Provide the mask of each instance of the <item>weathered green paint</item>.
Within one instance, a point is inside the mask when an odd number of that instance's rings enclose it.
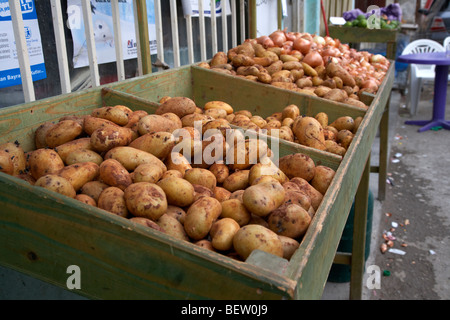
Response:
[[[286,273],[282,275],[265,268],[238,261],[143,227],[99,209],[41,188],[32,186],[22,180],[0,173],[0,193],[2,209],[0,215],[0,264],[19,270],[40,279],[64,287],[69,276],[66,272],[68,265],[78,265],[82,272],[82,294],[90,298],[103,299],[320,299],[353,200],[357,191],[386,102],[390,94],[394,76],[393,64],[367,112],[356,108],[245,80],[233,78],[192,66],[124,81],[111,85],[0,110],[0,143],[17,140],[28,151],[33,149],[33,131],[41,122],[58,120],[61,116],[72,114],[87,114],[96,107],[118,103],[153,111],[161,97],[181,95],[191,97],[200,105],[206,101],[223,99],[231,102],[234,108],[253,110],[263,116],[279,111],[288,104],[295,103],[301,106],[302,113],[308,114],[328,110],[335,117],[342,115],[364,115],[363,121],[347,153],[342,159],[328,153],[308,149],[296,144],[280,142],[280,154],[308,151],[314,160],[329,163],[336,169],[336,175],[299,248],[289,263]],[[362,258],[355,255],[352,259]]]

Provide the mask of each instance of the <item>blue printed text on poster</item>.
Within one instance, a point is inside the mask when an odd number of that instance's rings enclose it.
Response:
[[[0,88],[22,84],[16,46],[9,4],[8,0],[0,0]],[[20,0],[21,7],[24,26],[24,32],[27,45],[32,77],[33,81],[44,79],[47,77],[42,47],[41,36],[38,23],[36,9],[34,0]]]

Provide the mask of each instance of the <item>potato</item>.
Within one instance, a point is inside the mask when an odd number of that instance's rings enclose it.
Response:
[[[172,120],[161,115],[151,114],[143,117],[139,120],[138,125],[138,131],[141,136],[148,133],[161,132],[167,132],[171,133],[177,129],[180,129],[181,127],[179,123]]]
[[[212,245],[211,241],[206,239],[202,239],[193,243],[198,246],[206,249],[211,251],[215,251],[215,250]]]
[[[304,235],[309,226],[311,221],[311,217],[305,209],[300,206],[296,204],[285,204],[277,209],[270,213],[267,220],[268,221],[269,229],[279,235],[286,236],[294,239],[300,237]]]
[[[292,130],[297,139],[300,144],[321,150],[325,150],[324,140],[325,140],[322,126],[320,124],[315,118],[307,116],[301,118],[293,124]]]
[[[356,134],[357,131],[363,119],[362,117],[358,117],[354,119],[354,127],[352,133],[355,134]]]
[[[114,159],[105,159],[99,167],[99,176],[102,181],[111,186],[114,186],[124,190],[133,183],[132,179],[129,173],[125,167],[118,161]]]
[[[99,176],[100,168],[96,163],[90,162],[84,162],[82,163],[77,163],[70,165],[66,166],[59,171],[58,175],[68,180],[72,185],[77,192],[85,184],[90,181],[95,180]]]
[[[182,178],[183,176],[183,174],[181,172],[177,170],[172,169],[170,170],[166,170],[168,171],[164,172],[162,177],[160,178],[162,179],[170,177],[175,177]]]
[[[222,185],[225,189],[231,192],[234,192],[241,189],[245,189],[249,184],[249,176],[250,170],[238,170],[229,175],[224,181]]]
[[[132,178],[133,182],[144,182],[157,183],[163,176],[165,171],[164,170],[161,166],[156,166],[150,163],[144,163],[139,165],[138,165],[134,171],[133,172],[133,176]]]
[[[285,195],[285,191],[281,184],[277,182],[265,182],[250,186],[246,189],[243,194],[243,202],[246,208],[252,213],[259,216],[264,217],[268,215],[272,211],[276,209],[283,203]]]
[[[132,147],[126,146],[120,146],[112,149],[107,152],[104,157],[105,160],[110,159],[114,159],[121,163],[129,172],[133,171],[141,164],[151,164],[159,167],[166,171],[167,169],[163,161],[162,161],[155,156],[147,152]]]
[[[346,130],[353,131],[355,124],[354,120],[352,117],[348,116],[342,116],[333,121],[333,122],[329,125],[337,129],[337,131]]]
[[[137,138],[131,142],[128,146],[141,150],[145,151],[152,154],[161,160],[165,159],[172,149],[175,144],[175,138],[173,134],[169,132],[157,132],[145,134]]]
[[[76,163],[91,162],[95,163],[99,166],[103,161],[103,159],[101,155],[96,152],[92,150],[86,149],[76,149],[67,156],[66,161],[65,160],[66,165],[71,165]]]
[[[221,203],[222,207],[222,211],[220,217],[223,218],[230,218],[234,220],[241,226],[247,225],[251,218],[251,214],[244,205],[241,200],[234,198],[236,199],[230,199],[226,200]]]
[[[43,124],[39,125],[34,134],[35,149],[38,149],[47,147],[46,139],[46,135],[49,129],[56,125],[55,124],[51,122],[44,122]]]
[[[300,111],[297,105],[292,104],[285,107],[282,112],[282,120],[286,118],[289,118],[294,119],[298,116],[300,115]]]
[[[210,197],[205,196],[200,198],[191,205],[187,211],[185,220],[184,225],[185,230],[189,237],[195,240],[200,240],[204,238],[208,235],[213,223],[220,216],[222,209],[220,202],[216,198]]]
[[[78,122],[71,120],[64,120],[57,123],[47,130],[45,137],[45,145],[51,148],[54,148],[60,145],[73,140],[77,137],[83,132],[83,128]]]
[[[187,180],[181,178],[173,177],[169,177],[158,181],[157,185],[165,192],[168,204],[173,206],[184,207],[191,205],[194,201],[195,197],[195,193],[194,186]]]
[[[326,66],[326,74],[330,77],[332,78],[336,76],[342,79],[343,85],[353,87],[356,85],[355,79],[346,71],[343,67],[336,63],[328,63]]]
[[[331,140],[327,140],[325,141],[326,151],[328,152],[342,156],[344,156],[346,152],[346,149],[343,147],[337,144],[335,141]]]
[[[96,129],[91,135],[90,140],[92,149],[100,153],[109,151],[113,148],[120,146],[126,146],[132,141],[132,137],[133,131],[128,128],[116,126],[107,126],[105,127]]]
[[[185,97],[173,97],[167,100],[159,105],[155,112],[156,115],[161,115],[167,113],[172,113],[176,114],[180,118],[186,115],[194,113],[196,109],[196,104],[192,99]]]
[[[328,167],[321,165],[317,166],[316,167],[315,174],[313,178],[310,183],[316,189],[324,195],[326,192],[335,174],[334,170]]]
[[[90,141],[90,137],[87,137],[83,138],[79,138],[58,146],[54,149],[58,154],[63,161],[63,162],[67,164],[67,157],[71,154],[77,150],[81,149],[92,150],[91,142]]]
[[[213,67],[218,65],[225,64],[228,62],[228,58],[226,53],[224,52],[220,52],[220,51],[215,54],[214,55],[210,62],[210,66]]]
[[[349,98],[343,102],[346,104],[358,107],[364,110],[366,110],[370,107],[358,99],[357,100],[357,96],[355,96],[349,95]]]
[[[192,167],[188,160],[181,153],[171,152],[168,156],[164,163],[166,164],[167,170],[175,170],[179,171],[182,175],[184,177],[186,171],[192,169]]]
[[[327,92],[323,97],[323,98],[334,101],[339,102],[343,102],[347,100],[348,98],[348,96],[345,90],[340,89],[336,88],[333,88]]]
[[[96,202],[93,198],[85,194],[77,194],[75,197],[75,199],[79,201],[92,206],[97,207],[97,203]]]
[[[256,124],[259,128],[263,128],[266,124],[267,126],[267,121],[260,116],[256,115],[252,116],[249,120]]]
[[[124,191],[117,187],[109,187],[104,189],[99,196],[97,206],[102,209],[122,217],[127,218],[129,214],[125,200],[124,195]]]
[[[89,135],[93,135],[91,134],[96,130],[101,128],[105,128],[110,126],[118,128],[120,128],[120,126],[109,120],[88,115],[88,116],[85,117],[83,131]]]
[[[268,149],[267,143],[263,140],[259,139],[247,139],[244,141],[240,140],[235,143],[229,149],[234,151],[227,153],[226,158],[227,163],[231,170],[244,170],[257,163],[263,158],[267,155]]]
[[[91,116],[99,118],[106,119],[120,126],[124,126],[128,124],[130,115],[134,112],[129,108],[122,105],[118,105],[114,106],[106,106],[94,109],[91,113]]]
[[[304,192],[309,196],[311,201],[311,205],[316,212],[318,208],[323,199],[323,195],[316,189],[308,183],[309,182],[304,179],[299,177],[295,177],[290,180],[290,181],[296,184],[302,192]]]
[[[71,183],[66,179],[62,177],[55,174],[46,174],[37,179],[34,185],[40,187],[53,191],[71,198],[75,198],[76,192]]]
[[[296,240],[289,237],[278,235],[279,238],[282,243],[283,249],[283,258],[290,260],[292,256],[298,248],[300,245],[300,243]]]
[[[163,190],[158,185],[147,182],[138,182],[130,184],[124,191],[124,196],[128,210],[135,216],[147,218],[156,221],[166,212],[168,204],[166,196]]]
[[[163,214],[156,222],[164,231],[167,234],[181,240],[189,241],[189,237],[187,235],[183,225],[175,218],[172,216],[167,214]]]
[[[328,124],[329,121],[328,116],[325,112],[320,112],[316,114],[315,118],[320,124],[324,129]]]
[[[227,103],[223,101],[219,101],[213,100],[215,101],[210,101],[204,104],[204,110],[215,109],[222,109],[226,111],[228,115],[233,113],[233,109],[232,106]]]
[[[24,151],[20,145],[16,143],[7,142],[0,145],[0,151],[7,153],[2,156],[6,158],[3,160],[7,168],[9,165],[9,161],[5,159],[9,157],[13,165],[13,169],[11,174],[16,176],[25,172],[26,168],[26,159]],[[5,165],[0,165],[2,167],[1,171],[5,169]]]
[[[217,183],[220,184],[224,182],[224,181],[229,175],[230,174],[228,166],[223,163],[215,163],[210,166],[209,171],[213,173],[216,178]]]
[[[205,110],[204,114],[212,117],[216,119],[225,119],[227,115],[227,111],[223,109],[216,108],[214,109],[215,108],[211,109]]]
[[[254,165],[250,168],[249,176],[248,181],[250,185],[254,184],[255,180],[263,176],[270,176],[276,179],[281,184],[288,181],[289,179],[282,170],[273,163],[270,159],[266,158],[267,161],[261,162]]]
[[[184,225],[185,218],[186,216],[186,212],[182,208],[175,206],[173,206],[169,204],[167,208],[166,214],[171,216],[178,220],[180,223]]]
[[[216,186],[217,182],[215,175],[210,171],[206,169],[198,168],[193,168],[191,169],[190,169],[185,172],[184,179],[188,181],[192,184],[195,184],[202,185],[213,191]]]
[[[236,251],[243,260],[247,259],[250,254],[257,249],[281,257],[283,256],[283,247],[281,241],[276,233],[265,227],[260,225],[252,224],[241,227],[236,233],[233,239],[233,246]]]
[[[212,190],[202,185],[197,184],[193,184],[194,189],[195,193],[195,201],[202,197],[214,197],[214,194]]]
[[[212,246],[217,250],[222,251],[226,251],[232,249],[233,245],[233,239],[236,233],[240,229],[240,225],[233,219],[229,218],[223,218],[213,223],[210,232]]]
[[[242,54],[238,54],[234,56],[233,56],[231,60],[232,65],[237,68],[241,66],[252,66],[256,63],[255,62],[252,57]]]
[[[220,201],[221,202],[228,200],[231,194],[231,192],[222,187],[218,186],[216,186],[213,191],[213,197]]]
[[[96,180],[94,181],[90,181],[84,184],[81,188],[79,192],[88,196],[92,198],[97,202],[99,197],[99,196],[103,190],[111,186],[101,181]]]
[[[353,139],[353,134],[350,130],[344,129],[339,131],[336,137],[336,142],[343,147],[343,148],[348,149],[349,146]]]
[[[63,161],[56,151],[52,149],[39,149],[32,151],[28,159],[28,163],[30,170],[30,172],[34,179],[38,179],[42,176],[49,174],[55,174],[59,172],[64,166]]]
[[[286,176],[290,179],[294,177],[300,177],[308,181],[309,181],[314,177],[315,171],[315,164],[313,160],[308,155],[301,153],[294,153],[296,154],[291,154],[284,156],[279,159],[279,167],[281,171],[285,173]]]
[[[316,87],[314,91],[315,94],[320,97],[323,97],[332,89],[328,86],[323,85],[326,84],[323,80],[321,83],[321,84]]]
[[[165,233],[165,232],[155,221],[142,217],[132,217],[128,220],[134,224],[138,224],[156,230],[160,232]]]
[[[182,127],[194,127],[195,122],[197,121],[201,123],[202,124],[206,123],[206,122],[214,120],[214,118],[208,115],[204,114],[203,114],[193,113],[195,114],[190,114],[185,116],[181,118],[182,123]]]

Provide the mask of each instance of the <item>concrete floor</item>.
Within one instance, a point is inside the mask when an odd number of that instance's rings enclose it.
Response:
[[[374,196],[370,254],[365,267],[373,265],[390,274],[381,276],[380,289],[370,289],[363,285],[363,300],[422,299],[450,299],[450,216],[449,212],[450,204],[450,157],[446,154],[450,146],[450,131],[443,130],[418,133],[416,126],[404,125],[404,121],[410,119],[431,119],[432,97],[432,86],[427,86],[423,92],[417,114],[412,117],[404,106],[404,99],[398,90],[392,91],[390,110],[389,148],[390,154],[388,173],[392,183],[387,186],[386,200],[378,201],[378,174],[371,172],[370,189]],[[0,299],[85,299],[75,293],[64,290],[7,268],[0,267]],[[347,300],[349,296],[349,282],[339,283],[328,282],[323,293],[322,300]],[[387,252],[382,254],[379,247],[383,241],[383,233],[392,227],[391,222],[397,222],[400,226],[391,233],[396,237],[394,248],[405,251],[405,256]],[[371,160],[373,165],[378,165],[379,141],[378,136],[374,141]],[[447,119],[450,119],[449,103],[447,103]],[[363,283],[367,283],[368,273]],[[401,154],[395,159],[395,153]]]
[[[412,117],[404,104],[404,98],[397,89],[392,92],[390,110],[389,151],[388,177],[392,180],[387,186],[386,199],[381,202],[377,199],[378,175],[371,172],[370,189],[375,195],[370,254],[365,266],[377,265],[382,273],[380,289],[369,289],[366,285],[369,275],[367,274],[363,283],[363,300],[450,300],[450,182],[450,158],[447,153],[450,149],[450,130],[431,130],[419,133],[418,126],[404,125],[405,120],[431,120],[432,109],[433,85],[428,83],[423,89],[417,113]],[[349,283],[337,283],[327,282],[322,299],[345,300],[349,298]],[[385,241],[383,235],[390,231],[395,238],[393,248],[403,251],[403,255],[389,252],[381,253],[380,247]],[[373,146],[372,160],[376,166],[378,159],[379,141],[376,139]],[[450,98],[447,96],[446,115],[448,121],[450,113]],[[392,223],[397,223],[397,227],[391,231]]]

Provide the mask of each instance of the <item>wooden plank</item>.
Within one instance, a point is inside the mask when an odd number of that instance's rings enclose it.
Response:
[[[58,66],[61,86],[61,91],[63,94],[72,92],[71,85],[70,76],[68,64],[67,51],[65,41],[64,28],[61,4],[60,0],[51,0],[51,4],[53,25],[55,36],[55,41],[57,53]]]
[[[19,63],[23,91],[25,102],[30,102],[35,100],[35,95],[31,71],[27,45],[25,37],[23,19],[22,15],[21,6],[19,2],[13,0],[9,0],[9,5],[10,9],[14,35],[16,45],[17,55]]]
[[[303,240],[307,245],[301,247],[294,254],[290,261],[287,276],[293,279],[299,279],[296,296],[297,299],[314,298],[318,299],[321,297],[335,253],[361,178],[374,139],[394,80],[395,68],[391,65],[371,107],[362,121],[360,127],[343,159],[316,214]],[[306,292],[301,288],[315,288],[310,292]],[[316,268],[319,263],[321,268]]]
[[[134,224],[128,220],[40,187],[35,187],[22,180],[0,173],[0,194],[2,198],[2,211],[0,217],[0,264],[18,270],[32,276],[65,288],[68,275],[66,271],[69,265],[78,265],[81,271],[81,288],[78,293],[94,299],[287,299],[292,298],[294,282],[263,268],[259,268],[202,248],[189,242],[177,239],[143,226]]]
[[[398,30],[382,29],[376,29],[358,28],[338,26],[329,26],[329,30],[331,38],[336,38],[340,40],[344,43],[367,42],[378,42],[385,43],[391,41],[395,42],[396,41]]]
[[[111,0],[112,14],[113,25],[114,33],[115,51],[116,55],[116,62],[118,81],[125,80],[125,70],[123,56],[122,39],[120,23],[120,17],[118,0]]]
[[[147,100],[127,93],[121,92],[107,87],[103,87],[101,91],[102,99],[102,105],[105,106],[123,105],[128,107],[132,110],[136,111],[137,110],[142,110],[146,111],[151,114],[155,113],[156,110],[159,104]]]
[[[81,3],[82,3],[83,21],[84,21],[85,33],[88,55],[89,64],[92,86],[95,87],[100,86],[100,78],[99,74],[97,58],[96,47],[94,36],[91,7],[89,0],[82,0]]]

